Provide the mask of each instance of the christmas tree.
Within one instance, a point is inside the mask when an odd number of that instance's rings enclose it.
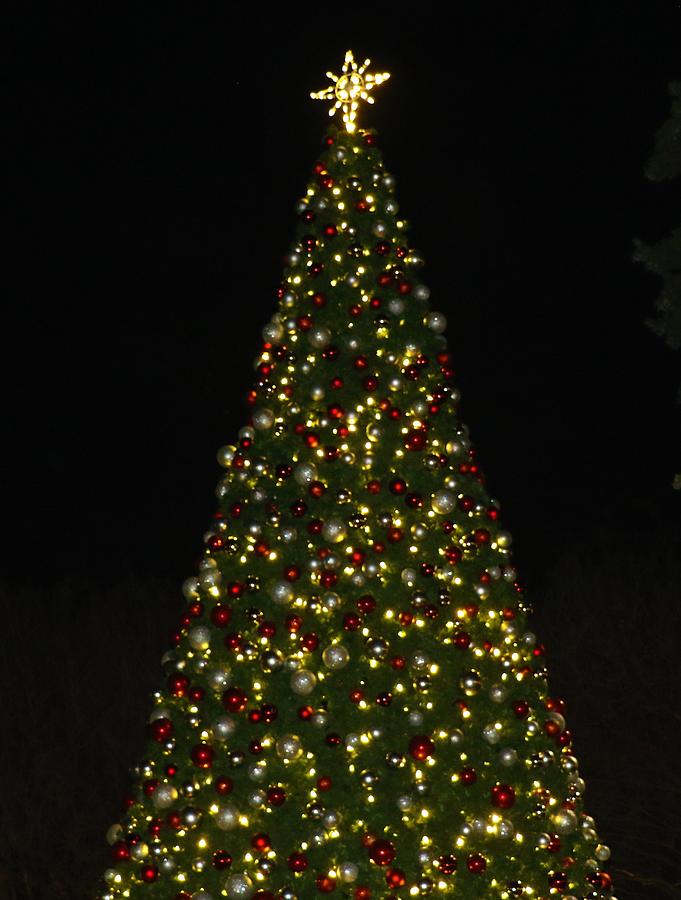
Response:
[[[124,816],[107,834],[113,857],[96,896],[101,900],[117,898],[303,900],[327,893],[358,900],[438,895],[461,898],[611,898],[611,878],[602,868],[610,854],[583,808],[584,785],[563,715],[565,703],[549,694],[543,648],[528,627],[529,607],[511,560],[511,544],[458,411],[444,315],[434,310],[395,198],[395,179],[385,170],[374,130],[357,127],[357,108],[388,75],[370,74],[347,53],[341,76],[312,97],[332,100],[331,113],[343,111],[343,125],[331,123],[305,195],[298,205],[298,226],[278,292],[278,308],[264,329],[248,423],[217,456],[225,471],[197,575],[183,585],[187,604],[171,648],[163,657],[164,685],[154,693],[147,745]]]

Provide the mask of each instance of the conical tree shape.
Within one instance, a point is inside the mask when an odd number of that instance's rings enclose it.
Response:
[[[460,421],[443,315],[429,309],[429,293],[395,198],[394,178],[386,172],[373,130],[345,131],[331,126],[298,213],[297,231],[278,293],[278,309],[265,329],[249,423],[218,456],[226,471],[218,488],[219,506],[197,575],[185,584],[187,606],[173,648],[163,657],[164,683],[154,695],[146,754],[137,768],[134,796],[121,821],[108,833],[114,860],[96,897],[213,900],[220,898],[312,898],[325,893],[358,900],[429,895],[471,900],[610,897],[612,882],[601,866],[609,856],[583,806],[584,788],[559,700],[549,694],[542,647],[527,626],[528,607],[511,561],[510,538],[489,495],[465,426]]]

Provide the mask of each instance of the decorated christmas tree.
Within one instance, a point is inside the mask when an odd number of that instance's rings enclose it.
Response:
[[[98,899],[216,900],[220,897],[301,900],[327,894],[359,900],[435,896],[485,900],[612,897],[611,879],[602,866],[610,855],[583,807],[584,788],[561,700],[549,693],[543,648],[528,626],[529,607],[511,560],[510,541],[457,408],[458,397],[442,314],[430,308],[420,255],[412,248],[374,132],[356,125],[358,104],[389,76],[370,73],[347,53],[341,74],[313,98],[330,99],[344,123],[331,122],[298,213],[297,229],[257,361],[248,422],[218,455],[225,472],[217,488],[218,506],[196,575],[184,584],[186,603],[150,713],[148,741],[124,815],[107,833],[113,859],[97,892]]]

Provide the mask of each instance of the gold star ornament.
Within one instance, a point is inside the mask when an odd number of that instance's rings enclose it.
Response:
[[[310,93],[311,99],[330,100],[333,104],[329,111],[329,115],[334,115],[338,109],[343,109],[343,119],[347,132],[351,133],[356,130],[356,118],[360,100],[373,104],[374,100],[368,93],[375,87],[381,84],[390,77],[389,73],[364,73],[370,62],[367,58],[359,68],[353,57],[352,51],[348,50],[345,55],[345,59],[340,76],[327,71],[326,76],[331,79],[333,84],[322,90]]]

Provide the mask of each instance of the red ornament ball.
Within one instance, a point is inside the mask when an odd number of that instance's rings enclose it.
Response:
[[[444,875],[451,875],[457,870],[457,862],[456,857],[450,854],[447,854],[440,857],[438,861],[439,865],[439,871]]]
[[[194,765],[200,768],[211,768],[215,752],[214,748],[210,745],[206,744],[199,744],[192,748],[191,753],[191,757]]]
[[[130,849],[126,842],[121,840],[114,843],[111,848],[114,861],[123,861],[129,859],[130,855]]]
[[[212,862],[213,867],[219,870],[229,867],[232,862],[232,858],[230,854],[223,850],[218,850],[213,853]]]
[[[146,883],[151,883],[157,880],[159,873],[157,868],[153,865],[144,865],[141,870],[141,874],[142,880]]]
[[[459,774],[459,778],[463,785],[468,786],[476,782],[477,778],[476,770],[472,767],[465,767]]]
[[[227,776],[219,776],[214,783],[216,792],[221,795],[226,795],[232,792],[233,788],[233,780]]]
[[[316,881],[316,886],[319,892],[328,893],[335,891],[336,885],[336,880],[328,876],[319,876]]]
[[[529,703],[525,700],[519,700],[512,703],[512,708],[514,713],[516,717],[520,718],[524,718],[528,716],[529,712]]]
[[[274,806],[282,806],[286,799],[286,795],[284,789],[278,786],[274,786],[269,788],[267,792],[267,799],[270,804]]]
[[[151,735],[154,740],[161,743],[168,739],[172,735],[173,729],[173,724],[169,719],[162,717],[156,719],[151,723],[150,728]]]
[[[225,708],[232,712],[240,712],[244,710],[246,706],[247,700],[246,694],[243,690],[236,688],[231,688],[223,692],[222,698]]]
[[[232,616],[232,611],[230,607],[218,603],[211,612],[211,619],[214,625],[219,628],[223,628],[227,627],[231,620]]]
[[[468,856],[467,865],[470,872],[475,874],[479,874],[485,871],[487,864],[485,857],[479,853],[475,853]]]
[[[494,806],[503,809],[509,809],[515,804],[515,791],[511,786],[503,784],[496,784],[491,791],[491,801]]]
[[[404,872],[400,869],[396,868],[391,868],[386,874],[386,882],[390,888],[396,888],[403,887],[406,883],[406,877]]]
[[[251,840],[251,845],[257,852],[265,852],[271,848],[271,838],[265,833],[260,832],[254,835]]]
[[[393,862],[396,855],[396,851],[394,846],[391,842],[381,839],[377,839],[371,845],[369,849],[369,857],[371,861],[380,866],[386,866]]]
[[[433,741],[428,736],[422,735],[416,735],[410,740],[409,747],[409,753],[414,759],[422,761],[432,756],[435,748]]]
[[[288,866],[291,871],[296,872],[302,872],[306,870],[309,864],[307,858],[303,853],[295,852],[288,857]]]

